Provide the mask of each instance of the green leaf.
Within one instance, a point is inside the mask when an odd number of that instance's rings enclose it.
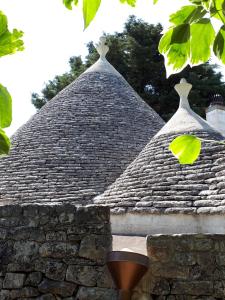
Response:
[[[22,35],[23,37],[23,32],[15,29],[11,32],[8,29],[7,17],[0,11],[0,56],[2,56],[15,53],[16,51],[20,51],[24,49],[23,42],[21,39]]]
[[[225,23],[225,1],[223,0],[215,0],[213,1],[212,1],[209,9],[210,11],[210,16],[215,18],[219,20],[224,23]]]
[[[173,29],[172,29],[168,30],[168,31],[164,33],[159,42],[159,44],[158,48],[160,53],[162,54],[166,54],[170,47],[171,39],[173,31]]]
[[[153,4],[156,4],[158,1],[159,0],[153,0]]]
[[[6,55],[15,53],[16,51],[20,51],[24,50],[24,44],[21,38],[23,36],[23,32],[18,30],[14,29],[12,33],[7,30],[7,31],[0,36],[0,57]]]
[[[0,35],[1,35],[5,32],[6,32],[8,24],[7,19],[7,17],[3,14],[4,13],[0,11]]]
[[[225,63],[225,26],[223,25],[220,29],[216,36],[213,47],[214,54],[221,60],[224,65]]]
[[[9,154],[10,148],[10,141],[6,134],[5,133],[1,128],[0,130],[0,155]]]
[[[100,6],[101,2],[101,0],[83,0],[83,10],[84,24],[84,28],[86,29],[94,18]]]
[[[6,88],[0,84],[0,127],[3,128],[9,127],[12,121],[12,100],[11,96]]]
[[[211,0],[203,0],[201,1],[204,8],[208,10],[210,9],[210,5],[211,6],[213,1]],[[216,1],[218,0],[214,0]]]
[[[197,21],[201,18],[207,13],[205,9],[202,8],[204,7],[192,5],[187,5],[189,6],[184,6],[179,10],[175,13],[170,16],[170,22],[174,24],[175,25],[179,25],[185,23],[191,23]]]
[[[198,158],[200,154],[201,150],[201,140],[195,136],[191,135],[181,135],[183,136],[179,136],[172,141],[169,146],[169,149],[172,153],[179,161],[180,164],[193,164]]]
[[[190,0],[188,1],[196,5],[202,5],[202,0]]]
[[[181,44],[189,42],[190,36],[190,25],[188,24],[182,24],[173,28],[171,39],[171,45],[174,44]]]
[[[191,24],[190,32],[191,36],[190,43],[190,63],[192,66],[197,64],[204,63],[208,61],[211,55],[211,50],[215,37],[215,32],[210,20],[211,19],[204,18],[195,23]]]
[[[133,7],[135,7],[137,0],[120,0],[121,3],[125,3]],[[154,5],[157,1],[159,0],[154,0]]]
[[[167,76],[175,72],[175,73],[181,71],[188,63],[189,56],[190,52],[190,25],[188,24],[182,24],[171,29],[164,34],[160,41],[159,46],[159,52],[163,54],[165,58],[165,62],[167,74]]]
[[[77,5],[78,4],[78,0],[63,0],[63,4],[65,5],[67,9],[72,10],[72,4]]]

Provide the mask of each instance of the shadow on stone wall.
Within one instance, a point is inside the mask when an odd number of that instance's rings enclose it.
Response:
[[[133,296],[133,300],[197,300],[225,300],[225,235],[200,234],[180,235],[158,235],[148,236],[147,241],[147,249],[150,260],[150,269],[137,288]]]
[[[105,266],[105,260],[107,252],[111,250],[112,241],[108,208],[99,207],[77,208],[72,205],[11,205],[0,207],[0,300],[22,299],[26,298],[44,300],[63,299],[72,300],[74,299],[79,300],[116,299],[116,292],[112,287],[112,282]]]

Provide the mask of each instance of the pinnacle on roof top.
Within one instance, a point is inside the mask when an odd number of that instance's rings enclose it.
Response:
[[[192,110],[189,104],[188,97],[192,87],[193,86],[184,79],[181,79],[180,83],[176,85],[175,84],[175,89],[180,97],[180,102],[178,110],[176,112],[173,116],[163,128],[158,132],[156,136],[173,133],[186,132],[203,130],[206,131],[211,132],[215,131],[215,129],[211,127],[208,123]]]
[[[99,44],[98,42],[95,46],[97,51],[100,56],[99,58],[91,67],[87,69],[84,73],[95,72],[104,73],[108,73],[117,76],[122,77],[122,75],[110,64],[106,58],[106,56],[107,52],[108,54],[109,48],[106,44],[106,38],[104,37],[100,37]]]
[[[100,58],[104,59],[109,50],[109,48],[106,44],[106,38],[104,37],[100,37],[99,43],[95,45],[97,51],[100,56]]]
[[[190,109],[189,101],[188,100],[188,96],[191,90],[192,86],[191,84],[186,81],[186,79],[182,78],[180,81],[180,83],[175,85],[175,89],[180,97],[180,103],[179,107],[182,108]]]

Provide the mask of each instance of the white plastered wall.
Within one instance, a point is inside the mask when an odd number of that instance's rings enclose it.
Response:
[[[138,236],[145,236],[151,234],[171,234],[194,233],[211,233],[220,234],[225,233],[225,215],[207,214],[198,215],[178,214],[159,215],[153,214],[138,214],[126,213],[128,214],[115,215],[111,215],[111,219],[112,233],[117,235]]]
[[[215,107],[214,109],[207,111],[206,115],[206,119],[211,126],[212,126],[218,131],[225,137],[225,107],[224,109]]]

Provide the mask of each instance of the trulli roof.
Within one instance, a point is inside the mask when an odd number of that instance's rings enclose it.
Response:
[[[12,138],[12,147],[10,155],[0,159],[0,204],[8,203],[12,201],[25,203],[30,202],[73,201],[80,204],[85,204],[93,197],[103,192],[123,172],[126,167],[144,147],[152,136],[163,126],[164,122],[137,94],[125,80],[106,59],[107,47],[102,40],[98,47],[100,58],[93,66],[63,90],[34,115],[25,125],[20,128]]]
[[[137,157],[127,168],[123,174],[101,195],[95,198],[95,203],[110,206],[113,213],[134,213],[165,214],[184,213],[188,214],[215,213],[225,213],[225,145],[215,143],[211,140],[221,140],[222,136],[217,132],[204,120],[192,111],[189,105],[187,97],[192,86],[183,80],[175,87],[179,94],[181,99],[179,108],[175,114],[171,119],[154,137],[146,146]],[[197,162],[192,165],[180,165],[177,160],[168,149],[170,142],[176,137],[183,134],[193,134],[208,141],[203,142],[202,152]]]

